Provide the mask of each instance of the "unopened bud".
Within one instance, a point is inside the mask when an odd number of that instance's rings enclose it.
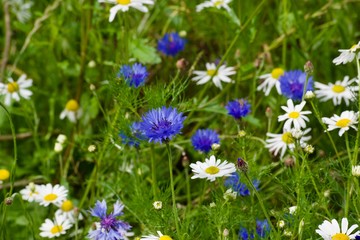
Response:
[[[293,167],[295,164],[295,160],[291,157],[287,157],[284,161],[285,166],[288,167]]]
[[[229,235],[229,230],[225,228],[223,231],[223,235],[224,237],[228,237]]]
[[[305,94],[304,98],[308,100],[314,98],[315,96],[315,94],[311,91],[307,91]]]
[[[269,107],[267,107],[265,113],[266,117],[268,118],[272,118],[273,114],[272,109]]]
[[[305,152],[311,154],[314,152],[314,147],[313,146],[308,144],[308,145],[305,146],[304,149]]]
[[[7,197],[7,199],[6,197],[4,201],[5,205],[9,205],[7,206],[12,205],[13,201],[13,198],[11,197]]]
[[[156,201],[153,203],[153,207],[157,210],[163,209],[162,208],[162,201]]]
[[[189,165],[189,159],[186,153],[187,152],[182,152],[181,162],[183,167],[188,167]]]
[[[59,135],[58,136],[56,140],[58,143],[63,144],[64,144],[67,139],[67,137],[65,135],[61,134]]]
[[[312,63],[310,62],[312,61],[307,61],[304,66],[304,71],[309,75],[311,75],[313,73],[314,69],[314,67]]]
[[[96,62],[94,60],[90,60],[92,61],[89,61],[88,66],[90,68],[94,68],[96,66]]]
[[[63,148],[63,145],[60,143],[56,142],[54,148],[54,150],[57,154],[58,153],[62,152]]]
[[[94,152],[96,150],[96,146],[94,145],[90,145],[88,148],[89,153],[90,152]]]
[[[179,36],[182,37],[186,37],[187,36],[187,32],[184,30],[183,30],[179,32]]]
[[[89,88],[90,88],[91,91],[95,91],[96,89],[95,85],[94,84],[90,84]]]
[[[217,150],[220,148],[220,144],[215,143],[211,145],[212,150],[216,151]]]
[[[184,58],[179,59],[176,63],[176,68],[180,70],[185,70],[189,64],[189,62]]]
[[[237,168],[242,172],[246,173],[248,170],[248,166],[247,162],[243,159],[242,158],[238,158],[237,163]]]
[[[277,225],[279,228],[283,228],[285,226],[285,222],[283,220],[279,220],[277,224]]]

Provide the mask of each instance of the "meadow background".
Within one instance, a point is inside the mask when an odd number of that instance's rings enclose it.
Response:
[[[39,228],[46,218],[52,219],[57,207],[53,205],[46,207],[23,200],[19,191],[32,182],[39,184],[60,184],[68,189],[68,196],[84,217],[57,239],[85,239],[95,220],[88,211],[97,201],[106,200],[109,208],[119,199],[125,206],[121,219],[132,225],[133,239],[159,231],[176,239],[239,239],[239,229],[244,228],[256,233],[256,221],[269,218],[271,231],[264,236],[255,236],[256,239],[322,239],[315,231],[324,220],[348,218],[352,225],[360,221],[358,179],[351,174],[351,162],[358,164],[358,159],[352,159],[358,133],[353,129],[340,138],[337,130],[329,132],[337,148],[337,153],[311,105],[307,103],[304,109],[312,112],[308,125],[312,139],[307,142],[316,149],[311,155],[301,150],[286,153],[284,157],[274,156],[265,146],[266,132],[280,133],[283,125],[276,117],[284,113],[280,106],[286,105],[287,99],[273,89],[268,97],[256,89],[261,82],[259,76],[280,67],[286,70],[303,70],[306,62],[311,61],[313,68],[313,80],[324,84],[341,80],[347,75],[354,79],[358,74],[355,62],[337,66],[331,61],[339,55],[338,49],[348,49],[360,40],[359,1],[295,1],[281,0],[245,1],[233,0],[230,4],[232,14],[223,9],[209,8],[199,12],[194,11],[202,1],[184,0],[156,0],[154,5],[147,5],[150,12],[144,13],[132,8],[127,12],[118,12],[113,22],[108,22],[110,5],[93,0],[61,0],[49,1],[1,0],[1,82],[6,83],[9,76],[16,80],[24,73],[33,80],[32,95],[29,100],[14,101],[0,110],[0,168],[10,171],[10,177],[0,184],[1,215],[1,239],[41,239]],[[175,228],[169,172],[167,144],[153,143],[143,139],[138,147],[127,145],[119,133],[130,133],[130,125],[148,111],[163,106],[173,106],[186,117],[182,131],[168,143],[171,153],[179,226]],[[224,177],[212,182],[202,179],[190,179],[193,174],[188,164],[206,160],[211,155],[235,164],[240,157],[248,163],[247,179],[241,172],[240,179],[249,189],[248,196],[238,196],[234,199],[224,199]],[[206,63],[216,61],[235,67],[234,83],[223,83],[222,91],[211,82],[201,85],[191,80],[194,70],[204,70]],[[137,88],[129,87],[118,74],[120,66],[139,62],[145,65],[149,74],[144,86]],[[220,147],[207,153],[196,152],[190,140],[197,129],[214,129],[220,135]],[[185,49],[174,56],[167,56],[157,50],[157,43],[165,33],[178,32],[186,41]],[[331,101],[321,102],[315,97],[312,102],[321,117],[328,117],[346,110],[359,111],[359,102],[353,101],[347,106],[343,103],[336,106]],[[251,105],[251,113],[238,121],[228,114],[225,105],[231,100],[245,98]],[[75,99],[83,111],[82,116],[75,123],[59,117],[69,99]],[[55,151],[54,146],[60,133],[68,137],[61,151]],[[254,191],[247,180],[259,180],[258,190]],[[162,201],[162,209],[154,209],[153,201]],[[24,10],[25,2],[32,2],[31,8]],[[291,206],[297,206],[296,214],[289,211]]]

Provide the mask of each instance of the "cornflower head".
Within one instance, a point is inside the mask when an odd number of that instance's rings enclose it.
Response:
[[[250,191],[247,186],[243,183],[240,182],[240,174],[237,172],[235,172],[225,179],[224,186],[228,188],[230,187],[240,195],[243,196],[248,196],[250,195]],[[259,180],[253,180],[252,183],[256,190],[259,190],[259,186],[260,182]]]
[[[242,227],[240,228],[239,233],[239,238],[240,240],[244,240],[253,239],[257,236],[256,240],[257,239],[267,239],[267,238],[271,230],[268,222],[265,218],[265,220],[256,220],[256,235],[254,233],[247,230],[246,228]]]
[[[127,65],[123,65],[120,69],[118,76],[119,77],[123,78],[127,84],[131,87],[133,87],[137,88],[144,85],[147,78],[149,74],[148,73],[146,67],[139,63],[135,63],[131,66]]]
[[[196,150],[207,153],[208,152],[212,149],[212,146],[215,142],[217,145],[220,141],[218,134],[213,130],[209,129],[198,129],[195,133],[191,138],[192,144]]]
[[[298,101],[302,99],[304,88],[305,83],[306,85],[306,73],[305,73],[300,70],[291,70],[293,71],[288,71],[286,72],[279,78],[282,95],[295,101]],[[312,91],[313,89],[313,79],[311,75],[308,79],[307,85],[305,91]]]
[[[124,205],[118,201],[113,205],[113,211],[108,214],[107,211],[107,205],[105,200],[97,201],[94,208],[89,210],[91,215],[100,219],[100,226],[94,230],[90,230],[88,237],[95,240],[102,239],[123,239],[125,236],[127,231],[131,229],[131,226],[127,223],[117,219],[118,217],[123,215]]]
[[[186,40],[180,37],[178,33],[174,32],[170,33],[166,33],[158,42],[158,50],[167,56],[173,56],[177,55],[180,51],[184,50],[186,42]]]
[[[228,110],[228,114],[232,116],[236,119],[240,119],[243,117],[247,116],[251,111],[251,106],[246,99],[237,99],[236,100],[228,102],[228,104],[224,107]]]
[[[179,113],[176,108],[168,107],[163,106],[163,107],[151,110],[144,114],[140,123],[139,130],[143,132],[144,136],[149,139],[149,142],[157,142],[161,143],[170,141],[174,136],[180,133],[183,127],[183,123],[186,117],[183,116],[183,113]]]
[[[131,134],[129,135],[122,131],[119,133],[119,137],[122,139],[122,143],[126,145],[137,147],[139,147],[140,143],[140,141],[145,139],[145,137],[142,132],[140,128],[140,123],[138,122],[133,122],[130,128]]]

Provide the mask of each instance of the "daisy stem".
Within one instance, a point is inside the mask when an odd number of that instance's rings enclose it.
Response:
[[[348,134],[349,133],[345,132],[345,139],[346,147],[349,159],[350,163],[351,161],[350,168],[350,175],[348,172],[347,176],[348,176],[347,182],[347,186],[345,194],[346,194],[345,207],[345,217],[349,217],[348,216],[350,204],[351,190],[352,180],[351,169],[353,165],[354,159],[351,159],[351,150],[349,144]]]
[[[172,197],[173,213],[175,222],[176,231],[178,238],[179,240],[180,238],[179,236],[180,232],[178,218],[178,213],[176,205],[175,193],[174,188],[173,172],[172,163],[172,156],[171,149],[169,143],[166,143],[166,149],[167,147],[169,165],[170,179],[170,185],[171,189]]]
[[[360,130],[359,132],[360,126],[360,121],[358,121],[357,133],[355,143],[353,156],[352,160],[352,164],[355,165],[356,165],[358,156],[359,146]],[[357,75],[358,81],[359,90],[358,93],[358,112],[360,109],[360,62],[359,62],[360,60],[358,56],[360,54],[356,54],[356,59],[357,69],[358,77]],[[359,120],[358,118],[357,120]]]

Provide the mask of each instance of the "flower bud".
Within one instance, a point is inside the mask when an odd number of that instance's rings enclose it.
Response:
[[[176,63],[176,67],[178,70],[182,70],[182,71],[186,69],[189,63],[185,58],[183,58],[179,59]]]
[[[7,197],[7,199],[6,197],[4,201],[5,205],[10,206],[8,205],[12,205],[13,201],[13,198],[11,197]]]
[[[242,158],[238,158],[237,163],[237,168],[242,172],[246,173],[248,170],[248,166],[247,162],[243,159]]]
[[[308,73],[306,74],[311,75],[313,73],[314,69],[314,67],[312,63],[310,62],[312,61],[307,61],[304,66],[304,69],[305,73]]]
[[[311,91],[307,91],[305,94],[304,98],[308,100],[314,98],[315,96],[315,94]]]
[[[266,117],[268,118],[272,118],[273,114],[272,109],[269,107],[267,107],[265,113]]]
[[[154,202],[153,203],[153,207],[157,210],[163,209],[162,208],[162,201],[156,201]]]

